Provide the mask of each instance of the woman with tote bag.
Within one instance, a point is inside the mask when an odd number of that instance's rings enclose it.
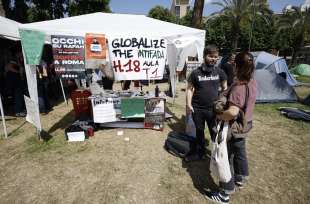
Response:
[[[240,114],[252,128],[253,110],[255,105],[257,88],[256,87],[256,82],[253,77],[254,69],[255,71],[253,57],[249,52],[242,52],[235,56],[236,69],[235,71],[236,77],[227,96],[228,108],[216,117],[220,120],[227,121],[231,124],[236,124],[236,121],[240,121]],[[244,131],[242,127],[239,132],[234,132],[227,140],[228,157],[229,157],[230,164],[233,170],[231,179],[227,182],[219,182],[220,191],[216,192],[206,192],[205,197],[213,202],[222,203],[229,203],[229,194],[234,193],[235,185],[242,187],[246,179],[249,175],[246,151],[246,138],[251,129]]]

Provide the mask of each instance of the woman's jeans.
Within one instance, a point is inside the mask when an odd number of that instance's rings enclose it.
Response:
[[[220,188],[228,194],[232,193],[234,190],[235,186],[235,182],[244,182],[244,179],[249,175],[248,166],[248,162],[246,152],[246,139],[244,138],[237,138],[232,137],[229,141],[227,141],[228,154],[230,166],[231,167],[232,177],[230,181],[226,183],[222,182],[219,183]]]

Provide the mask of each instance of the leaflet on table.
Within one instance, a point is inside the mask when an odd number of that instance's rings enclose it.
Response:
[[[95,123],[102,123],[118,121],[119,119],[119,115],[121,114],[120,107],[120,98],[111,98],[95,97],[91,97],[93,112],[93,118]]]

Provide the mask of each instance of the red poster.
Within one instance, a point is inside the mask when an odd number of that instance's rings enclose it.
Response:
[[[105,64],[106,60],[106,54],[107,50],[106,43],[106,39],[104,34],[99,34],[87,33],[85,37],[85,54],[86,64],[86,68],[90,69],[94,69],[99,68],[100,63],[101,64]]]

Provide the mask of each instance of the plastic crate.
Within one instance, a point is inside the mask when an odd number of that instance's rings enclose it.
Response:
[[[83,118],[87,118],[91,117],[91,102],[88,98],[90,95],[91,97],[91,92],[89,90],[85,89],[78,89],[71,92],[71,96],[70,96],[72,101],[75,114],[75,118],[78,119]]]

